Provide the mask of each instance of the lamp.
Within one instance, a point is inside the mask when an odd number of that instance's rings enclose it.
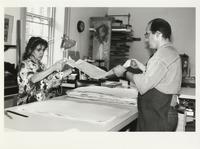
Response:
[[[76,45],[76,41],[71,39],[65,34],[64,34],[62,38],[62,40],[60,48],[63,48],[64,49],[63,54],[63,58],[66,58],[68,56],[68,52],[67,49],[69,49],[75,46]]]

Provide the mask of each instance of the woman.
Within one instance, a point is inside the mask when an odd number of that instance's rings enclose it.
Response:
[[[43,57],[44,53],[48,46],[48,45],[47,41],[39,37],[31,37],[28,42],[27,46],[26,46],[24,55],[23,56],[23,60],[20,66],[20,70],[19,70],[17,78],[19,89],[18,100],[17,105],[27,104],[32,102],[45,100],[47,99],[55,96],[55,92],[51,92],[60,85],[62,78],[63,78],[70,74],[73,70],[69,69],[64,72],[60,72],[62,69],[63,61],[56,62],[56,63],[47,69],[43,63],[41,61]]]

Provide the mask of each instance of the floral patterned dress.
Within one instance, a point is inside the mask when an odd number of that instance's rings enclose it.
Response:
[[[40,81],[34,83],[31,81],[31,77],[36,73],[44,71],[46,69],[45,65],[32,58],[33,59],[29,58],[23,61],[22,61],[19,73],[18,74],[17,78],[19,90],[18,99],[17,105],[20,105],[37,101],[40,101],[48,99],[56,96],[56,89],[60,84],[63,76],[63,72],[55,72],[49,75]]]

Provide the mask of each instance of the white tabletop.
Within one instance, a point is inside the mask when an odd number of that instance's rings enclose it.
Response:
[[[5,127],[5,132],[6,130],[27,131],[75,131],[73,130],[82,131],[117,131],[121,129],[137,118],[138,113],[137,112],[137,107],[132,105],[123,105],[98,102],[96,101],[97,102],[92,102],[92,104],[100,105],[109,107],[113,107],[115,108],[129,110],[126,114],[116,117],[104,124],[99,123],[91,123],[88,121],[83,121],[75,119],[59,118],[60,117],[42,115],[25,111],[20,111],[18,107],[13,107],[5,109],[5,110],[9,110],[17,112],[26,115],[30,116],[28,117],[24,117],[10,113],[8,113],[12,118],[12,119],[5,115],[4,117]],[[67,102],[72,101],[75,103],[72,105],[80,105],[81,103],[88,104],[86,103],[91,104],[91,101],[82,101],[79,99],[70,98],[66,96],[62,96],[52,99],[53,100],[64,100]],[[96,112],[97,115],[101,113],[101,111],[96,111],[95,109],[91,109],[91,112]],[[81,112],[85,112],[80,110],[82,109],[77,109]],[[76,109],[76,107],[72,107],[74,108]],[[33,103],[36,104],[38,103]]]
[[[181,90],[179,98],[193,99],[197,99],[195,97],[195,88],[187,87],[182,87]]]

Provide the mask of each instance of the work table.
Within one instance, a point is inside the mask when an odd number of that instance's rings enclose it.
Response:
[[[5,109],[5,110],[9,110],[20,113],[26,115],[30,116],[28,117],[23,117],[9,112],[8,115],[12,116],[11,117],[11,118],[5,115],[4,118],[5,126],[5,130],[26,131],[68,131],[72,130],[81,131],[118,131],[130,123],[137,118],[137,107],[135,106],[131,106],[106,103],[98,102],[84,101],[84,102],[79,99],[75,99],[69,98],[66,96],[61,96],[53,99],[51,100],[60,101],[64,101],[67,103],[72,104],[72,106],[77,105],[77,107],[81,105],[82,103],[87,104],[92,104],[97,105],[97,109],[91,109],[90,113],[95,113],[98,117],[98,115],[102,116],[101,113],[104,112],[100,110],[101,106],[106,106],[106,108],[112,107],[113,108],[122,109],[127,110],[127,113],[117,116],[105,123],[91,123],[88,121],[84,121],[73,119],[62,118],[53,116],[46,116],[41,114],[41,115],[36,113],[32,113],[25,111],[18,110],[18,106]],[[84,109],[78,108],[80,109],[77,109],[80,113],[84,113]],[[112,113],[112,111],[111,111],[107,113],[108,115]],[[75,107],[70,108],[72,109],[76,109],[77,108]],[[38,103],[34,103],[34,104],[38,104],[39,102]]]
[[[84,109],[77,108],[77,106],[79,106],[82,104],[89,104],[87,105],[93,104],[99,108],[100,110],[101,106],[105,106],[115,108],[128,110],[128,112],[127,113],[123,115],[117,116],[111,120],[106,123],[102,124],[103,123],[91,123],[87,121],[76,120],[51,116],[40,115],[40,114],[23,111],[18,110],[18,106],[7,108],[4,110],[9,110],[20,113],[26,115],[30,116],[28,117],[23,117],[12,113],[8,113],[12,118],[12,119],[5,115],[4,118],[5,126],[5,130],[24,131],[68,131],[72,130],[81,131],[118,131],[136,119],[138,115],[137,109],[136,105],[128,105],[118,104],[108,103],[97,101],[90,101],[79,99],[68,97],[66,95],[58,97],[51,99],[54,101],[64,101],[69,104],[73,103],[72,109],[77,109],[81,113],[85,113]],[[194,99],[195,99],[195,88],[187,88],[183,87],[185,88],[181,88],[181,90],[179,98]],[[88,112],[94,113],[98,116],[99,115],[101,116],[103,111],[99,110],[91,109],[92,110]],[[105,115],[112,113],[112,110],[106,114]],[[37,103],[33,103],[35,104],[39,104],[39,102]]]

